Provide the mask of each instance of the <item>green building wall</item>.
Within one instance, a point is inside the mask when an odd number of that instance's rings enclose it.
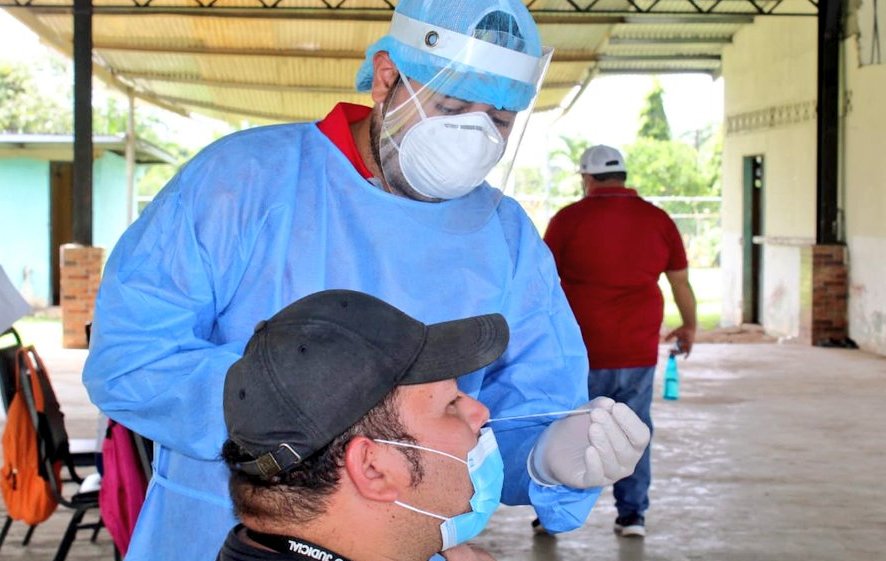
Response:
[[[50,166],[48,161],[22,158],[18,159],[0,159],[0,263],[13,284],[29,301],[45,304],[51,297],[49,252],[50,246],[50,202],[49,198]]]
[[[40,306],[51,304],[51,292],[50,247],[50,161],[22,158],[0,158],[0,263],[12,282],[33,305]],[[106,248],[106,256],[128,226],[125,159],[117,153],[105,152],[93,164],[93,245]],[[145,170],[145,166],[136,166],[136,182]]]

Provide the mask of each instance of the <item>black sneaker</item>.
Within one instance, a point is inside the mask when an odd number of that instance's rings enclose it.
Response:
[[[644,516],[635,513],[624,516],[619,516],[616,520],[614,526],[614,532],[624,537],[639,537],[641,538],[645,536],[645,520]]]
[[[531,526],[534,534],[539,535],[550,536],[550,535],[541,523],[539,519],[537,518],[532,521]]]

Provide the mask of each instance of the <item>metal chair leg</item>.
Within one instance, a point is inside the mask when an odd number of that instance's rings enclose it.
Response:
[[[99,518],[97,522],[94,524],[93,531],[92,535],[89,542],[95,543],[99,532],[104,526],[103,519]]]
[[[29,543],[36,527],[36,525],[31,525],[28,529],[22,543],[23,546],[27,546]]]
[[[75,511],[67,528],[57,551],[54,561],[64,561],[71,546],[76,536],[77,531],[87,509],[79,509]]]
[[[1,548],[12,522],[11,517],[7,516],[4,524],[2,530],[0,530],[0,548]]]

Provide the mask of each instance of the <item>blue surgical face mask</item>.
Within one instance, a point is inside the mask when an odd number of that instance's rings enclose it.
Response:
[[[442,455],[467,465],[474,492],[470,501],[471,511],[452,517],[448,517],[422,510],[402,502],[394,501],[397,505],[415,512],[441,520],[440,531],[444,550],[466,542],[480,534],[499,505],[503,486],[504,475],[503,462],[493,431],[488,428],[483,428],[476,446],[469,451],[465,460],[444,452],[412,444],[383,440],[376,440],[377,442],[418,449]]]

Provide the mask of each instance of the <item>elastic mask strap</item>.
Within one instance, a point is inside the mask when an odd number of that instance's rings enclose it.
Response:
[[[423,121],[427,119],[427,116],[417,98],[416,93],[413,89],[407,77],[401,73],[400,78],[400,82],[402,82],[410,94],[410,98],[418,110],[421,116]],[[398,152],[400,151],[400,144],[395,140],[393,135],[389,131],[387,126],[383,126],[382,134],[386,135]],[[402,105],[388,111],[388,115],[395,114],[402,109]]]
[[[558,416],[563,417],[578,415],[589,414],[591,413],[591,409],[575,409],[577,410],[554,411],[554,412],[531,414],[514,416],[502,417],[487,420],[487,423],[533,418]]]
[[[426,511],[417,508],[407,504],[400,501],[394,501],[394,505],[395,504],[404,508],[408,510],[428,516],[437,519],[445,521],[449,519],[443,516]]]
[[[410,98],[416,106],[423,120],[427,119],[427,115],[426,115],[420,102],[418,101],[416,93],[413,89],[410,83],[409,78],[404,76],[401,73],[401,81],[404,85],[410,94]]]
[[[466,461],[451,454],[441,451],[417,445],[406,443],[381,439],[374,439],[375,442],[397,446],[416,449],[434,453],[448,457],[461,463],[467,465]]]

